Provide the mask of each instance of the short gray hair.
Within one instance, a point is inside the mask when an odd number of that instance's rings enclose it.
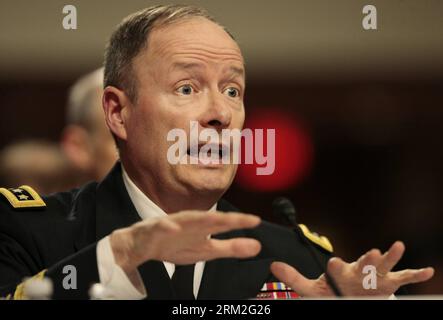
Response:
[[[195,17],[203,17],[219,25],[234,39],[231,33],[223,26],[219,23],[204,9],[199,7],[186,5],[157,5],[134,13],[126,17],[118,26],[111,36],[105,51],[104,70],[104,86],[114,86],[120,89],[125,90],[131,102],[135,103],[137,99],[137,80],[133,74],[132,65],[132,61],[143,48],[147,47],[149,33],[156,27],[164,26],[179,21]]]
[[[100,68],[83,76],[73,84],[69,90],[68,96],[66,120],[68,124],[73,124],[78,125],[90,131],[91,120],[91,116],[94,109],[92,105],[95,101],[94,99],[97,93],[98,92],[103,89],[104,68]]]

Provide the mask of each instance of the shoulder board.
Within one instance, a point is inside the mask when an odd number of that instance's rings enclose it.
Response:
[[[46,204],[35,190],[29,186],[24,185],[17,188],[12,188],[8,189],[4,188],[0,188],[0,192],[8,201],[12,207],[16,209],[19,208],[29,208],[46,207]]]
[[[312,232],[303,224],[299,224],[299,226],[306,238],[327,251],[331,253],[333,252],[333,247],[328,238],[324,237]]]

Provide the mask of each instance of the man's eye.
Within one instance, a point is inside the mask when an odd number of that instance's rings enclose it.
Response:
[[[192,94],[194,90],[193,89],[191,85],[187,84],[185,85],[183,85],[177,89],[178,92],[184,95],[188,95]]]
[[[231,87],[230,87],[226,89],[225,92],[228,96],[234,98],[239,96],[239,90],[235,88]]]

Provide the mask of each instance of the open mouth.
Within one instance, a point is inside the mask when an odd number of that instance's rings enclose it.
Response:
[[[203,144],[199,144],[197,148],[194,148],[188,147],[187,151],[187,155],[191,157],[200,158],[200,157],[205,158],[212,160],[220,161],[228,156],[228,149],[225,145],[221,144],[209,144],[201,143]],[[205,146],[206,146],[206,148],[200,156],[200,153],[201,149]]]

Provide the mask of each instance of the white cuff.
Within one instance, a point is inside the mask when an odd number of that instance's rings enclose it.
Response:
[[[145,287],[139,273],[137,270],[137,275],[142,287],[143,292],[139,292],[131,282],[124,271],[122,270],[120,266],[116,264],[110,242],[109,235],[99,241],[97,244],[97,260],[100,283],[105,287],[107,292],[112,296],[112,299],[123,300],[137,300],[145,298],[147,296]]]

